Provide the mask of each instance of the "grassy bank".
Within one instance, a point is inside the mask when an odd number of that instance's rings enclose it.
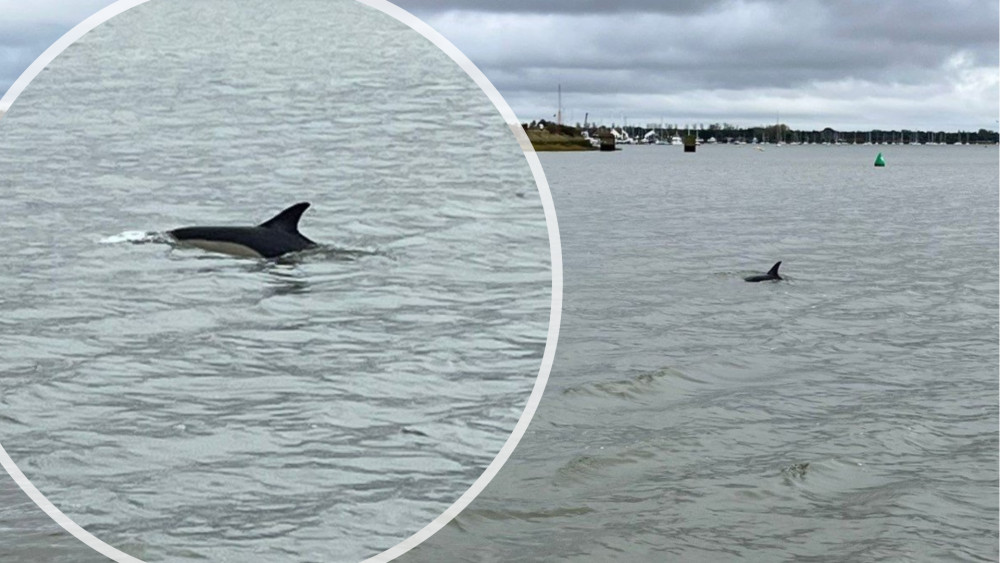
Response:
[[[536,151],[584,151],[595,150],[588,139],[582,136],[577,129],[566,126],[559,127],[553,124],[546,124],[545,128],[533,127],[524,127],[528,137]]]

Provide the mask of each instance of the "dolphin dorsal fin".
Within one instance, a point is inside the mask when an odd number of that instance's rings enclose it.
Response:
[[[778,270],[782,262],[778,260],[778,262],[774,264],[767,274],[770,275],[774,276],[778,276]]]
[[[270,219],[259,225],[261,227],[294,233],[298,233],[298,223],[302,215],[311,204],[307,202],[302,202],[289,207]]]

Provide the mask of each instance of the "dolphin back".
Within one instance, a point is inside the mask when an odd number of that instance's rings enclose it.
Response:
[[[299,251],[316,246],[316,243],[302,235],[298,230],[298,223],[303,213],[311,204],[303,202],[289,207],[267,221],[257,226],[222,226],[186,227],[167,232],[177,240],[207,250],[240,256],[275,258],[289,252]]]

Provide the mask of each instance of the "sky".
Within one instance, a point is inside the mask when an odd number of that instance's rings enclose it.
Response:
[[[743,127],[783,123],[795,129],[907,129],[939,131],[999,129],[1000,96],[1000,3],[992,0],[394,0],[396,4],[420,17],[465,53],[493,83],[522,121],[555,118],[560,101],[556,91],[561,88],[563,122],[573,124],[587,119],[605,124],[704,126],[727,123]],[[22,71],[54,40],[111,0],[0,0],[0,92],[5,91]]]

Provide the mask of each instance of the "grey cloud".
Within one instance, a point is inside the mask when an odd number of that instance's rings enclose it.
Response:
[[[841,37],[887,38],[893,41],[917,43],[931,43],[947,45],[959,45],[978,42],[997,42],[998,3],[985,0],[970,0],[914,1],[893,0],[884,2],[847,0],[840,2],[830,2],[826,7],[832,16],[831,31]]]
[[[676,0],[672,1],[652,0],[499,0],[392,0],[395,4],[411,12],[431,13],[446,11],[465,11],[503,13],[542,14],[570,14],[651,13],[690,14],[706,12],[721,4],[731,3],[732,0]]]
[[[5,91],[14,81],[44,50],[70,28],[52,24],[27,28],[18,28],[10,29],[6,26],[0,26],[0,94]]]
[[[4,14],[0,22],[0,93],[6,91],[17,77],[47,48],[61,36],[90,15],[111,4],[113,0],[47,0],[40,2],[5,1],[0,0],[0,13]]]
[[[68,30],[68,26],[56,24],[37,24],[30,27],[0,23],[0,49],[15,49],[24,46],[34,46],[40,44],[47,46]]]
[[[856,78],[874,79],[894,73],[897,80],[907,80],[901,69],[937,69],[956,52],[953,48],[932,43],[913,44],[902,53],[892,53],[894,46],[888,39],[851,38],[834,40],[815,30],[785,32],[761,25],[758,38],[752,33],[739,34],[724,30],[714,32],[707,26],[689,30],[670,20],[658,19],[631,25],[625,35],[607,32],[625,24],[623,20],[609,22],[592,19],[573,18],[566,22],[579,34],[571,41],[551,35],[560,24],[510,31],[502,41],[480,42],[470,31],[468,37],[456,29],[452,40],[488,72],[542,69],[565,74],[628,69],[647,80],[661,74],[708,88],[730,87],[738,88],[765,83],[774,87],[793,87],[812,80],[824,80],[848,76]],[[988,50],[976,51],[979,59],[988,57]],[[922,81],[926,77],[918,72],[912,79]]]
[[[556,84],[562,84],[570,104],[575,99],[609,113],[657,112],[653,100],[672,95],[675,107],[690,99],[688,115],[700,114],[696,98],[714,90],[724,95],[782,97],[792,101],[807,91],[821,100],[824,84],[857,83],[858,91],[829,94],[830,117],[843,114],[844,98],[891,106],[888,96],[920,96],[959,89],[965,98],[953,100],[955,106],[967,105],[982,115],[983,99],[993,100],[987,109],[996,114],[998,50],[998,3],[991,0],[709,0],[391,0],[431,24],[478,65],[518,111],[530,118],[546,116]],[[6,88],[27,65],[63,32],[112,0],[46,0],[35,3],[0,1],[5,17],[0,23],[0,91]]]
[[[853,98],[857,105],[893,105],[888,97],[918,91],[920,96],[953,90],[957,82],[975,74],[964,93],[975,97],[977,111],[983,113],[981,99],[995,97],[996,81],[982,80],[983,71],[997,68],[998,3],[985,0],[886,0],[880,1],[760,0],[704,2],[492,2],[465,0],[397,0],[398,4],[413,11],[461,48],[486,74],[519,112],[547,107],[556,83],[592,103],[597,97],[605,108],[645,107],[643,100],[686,91],[691,99],[709,90],[745,92],[747,96],[800,97],[800,92],[809,90],[822,99],[822,84],[857,84],[857,90],[830,94],[830,116],[842,115]],[[694,101],[687,113],[698,113]]]
[[[969,49],[982,64],[997,64],[997,35],[998,4],[991,0],[885,0],[877,2],[857,0],[842,1],[734,0],[669,2],[649,0],[615,2],[579,0],[526,0],[504,1],[478,0],[396,0],[397,4],[435,22],[447,22],[446,14],[482,14],[489,17],[507,17],[510,24],[503,33],[517,33],[517,20],[541,16],[558,18],[550,36],[532,38],[541,47],[535,52],[543,57],[551,49],[575,49],[580,41],[602,41],[605,56],[617,56],[620,64],[627,64],[636,53],[636,43],[643,49],[658,50],[658,42],[666,42],[679,35],[681,50],[689,46],[713,50],[720,44],[732,50],[729,54],[753,65],[763,59],[757,50],[773,46],[780,56],[773,59],[785,65],[797,53],[809,53],[820,63],[837,64],[848,50],[855,52],[848,58],[854,63],[865,57],[878,59],[884,67],[895,61],[921,61],[930,54],[934,64],[943,57],[932,53],[935,48],[942,50]],[[580,23],[592,20],[606,20],[602,31]],[[734,16],[766,16],[766,20],[733,21]],[[474,51],[475,45],[459,46]]]

